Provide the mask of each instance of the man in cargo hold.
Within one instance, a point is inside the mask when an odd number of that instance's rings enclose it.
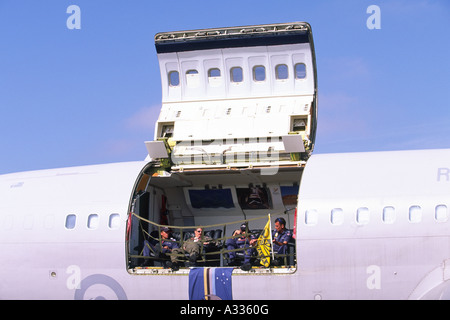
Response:
[[[290,231],[286,229],[286,223],[285,219],[280,217],[275,220],[275,229],[272,235],[273,249],[273,253],[281,255],[287,255],[288,243],[291,239],[292,235]],[[273,262],[274,265],[278,265],[282,264],[282,259],[277,258]]]
[[[233,231],[233,238],[227,239],[226,243],[225,243],[227,250],[233,250],[228,253],[230,260],[229,265],[234,266],[240,265],[236,258],[236,252],[244,252],[244,260],[242,266],[245,266],[245,269],[251,268],[251,258],[253,254],[254,250],[253,246],[257,243],[257,238],[252,234],[248,234],[248,227],[245,223],[240,226],[240,229]],[[243,249],[237,251],[234,249]]]
[[[184,242],[182,248],[174,248],[172,251],[173,255],[171,255],[171,267],[174,271],[179,269],[180,255],[189,254],[189,266],[196,266],[196,261],[201,254],[202,246],[207,246],[213,243],[213,239],[207,236],[203,235],[203,228],[197,228],[194,232],[194,236],[190,238]]]
[[[144,242],[143,257],[150,257],[153,253],[155,257],[159,257],[163,254],[169,254],[173,252],[173,250],[179,247],[175,239],[170,236],[171,230],[166,227],[161,227],[161,237],[160,242],[157,242],[154,246],[149,241],[145,240]],[[147,266],[151,264],[151,259],[146,259],[142,266]]]

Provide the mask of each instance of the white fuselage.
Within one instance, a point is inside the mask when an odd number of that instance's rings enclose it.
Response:
[[[305,169],[300,185],[297,222],[297,267],[293,272],[278,274],[270,270],[266,273],[250,274],[236,269],[233,275],[233,299],[368,299],[446,298],[449,273],[449,208],[450,181],[449,176],[450,150],[425,150],[420,151],[386,152],[325,155],[312,156]],[[133,162],[0,175],[0,244],[1,250],[0,299],[82,299],[97,298],[150,299],[188,299],[188,272],[151,275],[130,274],[127,270],[125,245],[126,223],[131,189],[145,162]],[[67,224],[67,215],[76,215],[76,221],[73,227]],[[163,285],[171,290],[157,291],[153,289]]]

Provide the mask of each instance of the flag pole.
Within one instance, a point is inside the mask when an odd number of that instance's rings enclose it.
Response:
[[[270,213],[268,214],[269,222],[269,227],[270,241],[270,245],[272,257],[272,261],[274,260],[273,243],[271,228],[271,220]]]

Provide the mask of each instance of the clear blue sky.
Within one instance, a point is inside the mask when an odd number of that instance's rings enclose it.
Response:
[[[165,31],[300,21],[307,21],[312,25],[317,57],[319,98],[319,121],[315,153],[434,148],[450,148],[450,1],[446,0],[298,0],[254,1],[232,0],[223,1],[87,0],[0,0],[0,173],[145,159],[146,153],[144,141],[153,139],[154,125],[159,113],[161,94],[159,68],[153,41],[154,33]],[[381,11],[381,30],[369,30],[365,24],[370,15],[366,11],[370,5],[378,5]],[[78,5],[81,10],[81,30],[68,30],[66,22],[70,15],[66,11],[70,5]]]

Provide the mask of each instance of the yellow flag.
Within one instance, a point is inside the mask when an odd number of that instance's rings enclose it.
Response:
[[[260,264],[264,266],[264,267],[268,267],[270,265],[271,249],[271,226],[270,215],[267,223],[258,239],[257,244],[257,248],[258,254],[260,258]]]

